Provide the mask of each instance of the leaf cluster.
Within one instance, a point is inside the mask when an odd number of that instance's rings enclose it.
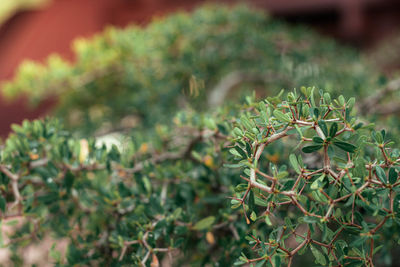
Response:
[[[400,157],[399,150],[393,147],[394,143],[385,139],[386,131],[379,132],[371,131],[371,125],[365,125],[356,118],[353,109],[355,101],[353,97],[347,100],[342,96],[332,101],[330,95],[321,91],[317,94],[314,89],[302,87],[300,92],[291,92],[285,97],[271,98],[253,105],[251,109],[238,120],[232,133],[235,149],[230,151],[238,162],[231,167],[241,167],[245,175],[241,176],[245,183],[237,186],[231,202],[233,210],[242,206],[243,213],[248,224],[254,224],[253,231],[246,239],[259,256],[252,258],[242,255],[237,264],[255,263],[268,266],[276,266],[283,262],[290,266],[298,254],[310,252],[315,256],[315,264],[335,266],[374,266],[377,252],[381,250],[385,255],[396,244],[393,239],[390,243],[385,237],[395,232],[400,223],[398,213]],[[287,159],[280,164],[274,164],[265,157],[265,153],[271,145],[278,142],[283,142],[294,147]],[[267,225],[266,232],[263,224]]]

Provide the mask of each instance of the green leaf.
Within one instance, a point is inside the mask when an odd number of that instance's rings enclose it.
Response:
[[[235,209],[241,206],[243,204],[239,201],[235,200],[231,200],[231,209]]]
[[[384,139],[382,134],[381,132],[377,132],[373,131],[372,134],[373,139],[379,144],[383,144],[384,143]]]
[[[312,146],[307,146],[302,148],[302,151],[305,153],[311,153],[316,151],[322,148],[324,146],[320,145],[310,145]]]
[[[224,164],[223,167],[230,168],[239,168],[243,166],[243,164],[239,163],[237,164]]]
[[[242,124],[243,125],[249,130],[253,128],[253,124],[252,123],[246,116],[242,115],[240,118],[240,120]]]
[[[316,106],[314,96],[315,87],[310,88],[309,86],[307,89],[308,90],[310,90],[310,98],[311,104],[314,108]]]
[[[2,195],[0,195],[0,208],[2,211],[4,213],[6,209],[6,201]]]
[[[347,106],[349,109],[350,111],[354,106],[355,102],[355,98],[353,97],[351,97],[347,102]]]
[[[326,266],[326,260],[324,256],[318,249],[311,245],[310,244],[311,251],[315,258],[316,259],[315,261],[318,265],[318,263],[324,266],[325,264]]]
[[[229,150],[230,153],[235,156],[239,158],[242,158],[242,155],[234,148],[233,148]]]
[[[326,93],[323,94],[323,98],[326,104],[330,104],[331,103],[331,99],[330,94],[326,92]]]
[[[289,116],[278,110],[274,110],[273,113],[275,117],[279,120],[284,122],[288,122],[288,123],[292,121],[292,120]]]
[[[262,101],[258,103],[258,107],[260,111],[268,112],[267,111],[266,103],[263,101]]]
[[[387,178],[385,172],[380,166],[376,166],[376,174],[378,178],[379,178],[382,183],[386,184],[387,182]]]
[[[306,87],[304,86],[302,86],[301,85],[300,90],[306,97],[309,97],[309,94]]]
[[[318,118],[320,114],[319,109],[317,108],[313,108],[312,110],[315,117],[316,118]]]
[[[375,247],[372,254],[375,255],[383,246],[384,245],[380,245],[376,247]]]
[[[250,145],[247,141],[246,143],[246,151],[249,158],[253,157],[252,156],[252,150]]]
[[[65,174],[64,181],[63,183],[67,190],[67,192],[70,192],[73,185],[75,176],[69,171]]]
[[[329,135],[332,139],[336,134],[338,129],[338,125],[335,121],[330,128]]]
[[[239,137],[244,135],[244,134],[240,128],[236,127],[233,129],[233,131],[236,136],[240,136]]]
[[[325,178],[325,174],[324,173],[312,183],[310,187],[313,190],[315,190],[321,187],[322,185],[323,179]]]
[[[265,221],[268,226],[272,226],[272,223],[268,215],[266,216],[265,217]]]
[[[235,188],[235,192],[238,192],[239,193],[247,190],[248,188],[248,184],[247,184],[241,183],[243,184],[238,184]]]
[[[311,223],[309,224],[319,222],[319,218],[311,216],[307,216],[303,217],[303,219],[305,223]]]
[[[245,151],[238,146],[235,146],[234,149],[240,154],[241,158],[247,159],[246,158],[248,157]]]
[[[321,120],[320,121],[319,119],[318,124],[323,132],[325,136],[328,136],[328,129],[326,124],[325,121]]]
[[[343,141],[335,140],[333,142],[334,145],[343,150],[347,152],[354,153],[357,148],[357,147],[349,143]]]
[[[258,198],[260,197],[255,197],[255,205],[265,207],[267,207],[269,203],[270,202],[264,199]]]
[[[253,267],[261,267],[265,266],[266,260],[267,259],[263,259],[263,260],[257,262],[255,266]],[[274,266],[278,266],[280,265],[276,265]]]
[[[361,126],[362,128],[364,124],[363,123],[359,123],[352,128],[355,130],[357,130],[361,128]]]
[[[275,255],[273,259],[274,263],[274,266],[281,266],[281,257],[279,255]]]
[[[209,216],[199,221],[194,225],[193,229],[196,230],[201,230],[208,229],[215,221],[215,217],[213,216]]]
[[[317,136],[316,136],[312,138],[313,142],[319,144],[323,144],[324,142],[325,141],[321,138]]]
[[[397,180],[398,179],[398,175],[395,169],[394,168],[390,168],[389,173],[389,180],[390,184],[394,184]]]
[[[300,174],[301,171],[296,157],[294,154],[290,154],[289,159],[290,162],[292,166],[296,172],[296,173]]]
[[[342,96],[344,95],[340,95],[338,98],[340,105],[343,106],[345,105],[345,98]]]
[[[257,216],[255,212],[253,211],[252,210],[250,217],[250,218],[252,221],[256,221],[257,220]]]
[[[217,129],[217,125],[214,119],[213,119],[209,117],[208,117],[204,119],[204,122],[205,126],[209,129],[213,129],[211,130]]]
[[[151,193],[152,185],[148,177],[147,176],[143,176],[142,180],[143,182],[144,187],[148,193]]]
[[[287,177],[288,176],[288,172],[286,171],[281,171],[277,174],[276,178],[278,179],[282,179]]]
[[[255,198],[254,194],[252,190],[250,190],[249,194],[248,198],[249,196],[248,204],[249,208],[251,211],[255,209]]]

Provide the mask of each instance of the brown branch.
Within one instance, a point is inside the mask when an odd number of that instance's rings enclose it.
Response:
[[[11,182],[12,190],[14,195],[15,201],[12,206],[18,205],[22,199],[22,198],[19,191],[18,185],[19,175],[13,173],[4,165],[0,165],[0,171],[10,178]]]

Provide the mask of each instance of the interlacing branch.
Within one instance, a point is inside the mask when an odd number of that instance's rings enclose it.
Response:
[[[355,257],[368,266],[373,266],[374,246],[374,236],[395,213],[393,204],[396,192],[392,189],[400,185],[398,176],[391,183],[384,181],[380,170],[400,166],[400,158],[391,158],[385,143],[377,145],[381,154],[382,159],[359,166],[352,160],[356,147],[337,138],[348,132],[354,132],[353,127],[347,121],[346,116],[349,116],[347,103],[339,106],[326,105],[321,98],[322,105],[328,110],[321,119],[314,117],[301,115],[298,108],[298,103],[283,105],[279,113],[273,113],[279,118],[269,118],[268,124],[253,126],[243,118],[243,122],[253,128],[257,127],[258,131],[266,134],[261,138],[253,138],[249,135],[245,135],[240,142],[234,145],[239,146],[244,142],[251,143],[250,147],[253,152],[247,160],[250,167],[249,177],[240,176],[249,185],[241,196],[231,197],[242,205],[247,224],[251,222],[247,216],[250,192],[255,189],[259,191],[258,196],[262,199],[269,199],[268,205],[262,214],[266,216],[277,216],[275,211],[282,209],[288,210],[290,206],[296,208],[298,212],[308,220],[300,224],[294,229],[290,229],[291,235],[303,240],[290,249],[282,238],[273,241],[263,242],[264,246],[268,247],[267,254],[260,246],[262,241],[253,235],[254,243],[253,250],[263,251],[263,256],[252,259],[246,259],[247,264],[264,260],[271,261],[278,252],[286,255],[288,266],[292,264],[294,256],[304,247],[310,245],[324,247],[330,257],[336,261],[339,266],[343,266],[337,255],[336,241],[347,227],[353,227],[361,230],[365,228],[355,220],[357,209],[354,202],[361,201],[368,205],[368,201],[363,193],[367,190],[389,190],[386,203],[381,204],[387,216],[376,217],[375,226],[362,235],[368,236],[370,250],[363,258]],[[289,138],[296,135],[295,128],[299,134],[301,142],[314,142],[314,145],[304,149],[305,153],[321,150],[322,166],[317,169],[308,169],[304,166],[298,166],[297,172],[298,176],[294,180],[293,187],[283,189],[282,183],[276,173],[271,174],[263,171],[261,162],[263,153],[269,145],[283,138]],[[300,230],[307,235],[298,232],[301,228],[317,221],[325,224],[329,223],[336,231],[332,240],[328,243],[321,242],[308,230]],[[347,163],[339,165],[331,160],[330,149],[334,144],[345,151],[347,156]],[[333,213],[349,200],[353,203],[349,221]],[[345,187],[348,193],[332,194],[326,189],[318,184],[318,180],[328,180],[329,187]],[[354,177],[351,171],[357,167],[362,167],[369,174],[362,179]],[[312,131],[317,135],[313,137],[304,137],[302,133]],[[304,205],[304,199],[308,199],[308,203],[317,203],[314,205]],[[311,108],[311,101],[307,100],[302,102]],[[327,123],[331,123],[333,129],[328,131]],[[285,226],[281,235],[290,228]],[[276,201],[270,199],[287,199],[284,201]],[[257,114],[250,118],[255,118],[262,115]],[[270,194],[277,198],[269,198]]]

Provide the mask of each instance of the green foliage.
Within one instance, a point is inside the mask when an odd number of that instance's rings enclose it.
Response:
[[[238,177],[233,176],[231,171],[222,167],[221,158],[229,153],[223,151],[223,142],[226,137],[218,131],[205,128],[203,118],[195,113],[191,119],[186,113],[186,120],[198,122],[192,126],[189,122],[179,127],[181,115],[175,120],[180,134],[170,129],[159,129],[150,141],[146,143],[135,141],[144,137],[127,137],[121,150],[114,146],[109,148],[95,140],[75,139],[54,120],[24,122],[22,126],[13,126],[15,133],[8,138],[2,151],[1,171],[2,193],[7,203],[6,211],[1,215],[3,220],[23,216],[25,224],[13,236],[10,243],[4,245],[12,248],[14,263],[22,255],[18,249],[34,240],[39,240],[49,234],[54,238],[69,238],[69,243],[66,258],[58,257],[54,262],[64,265],[140,265],[141,260],[147,266],[165,254],[180,252],[179,257],[174,257],[174,264],[189,262],[194,266],[202,266],[208,262],[217,262],[223,266],[229,266],[240,254],[244,241],[231,236],[234,230],[236,237],[245,235],[245,223],[236,221],[236,215],[231,212],[226,197],[230,194],[229,187],[232,181],[238,182]],[[217,126],[227,133],[226,124],[222,123]],[[230,247],[229,253],[224,253],[226,247]]]
[[[248,97],[248,103],[235,109],[222,109],[214,115],[194,112],[183,112],[176,115],[173,127],[159,126],[151,137],[137,133],[124,139],[120,146],[107,146],[93,139],[75,139],[55,120],[25,122],[20,126],[13,127],[15,133],[8,138],[1,152],[0,173],[2,198],[0,204],[2,220],[23,215],[24,225],[15,232],[7,246],[12,247],[14,261],[18,262],[20,248],[32,241],[36,243],[50,233],[55,238],[68,238],[69,244],[65,259],[57,250],[52,249],[53,261],[59,265],[154,266],[169,255],[174,255],[174,267],[188,262],[192,266],[230,266],[251,262],[260,266],[285,266],[290,262],[299,264],[310,257],[300,258],[296,254],[308,253],[317,264],[368,266],[375,262],[390,261],[390,250],[397,245],[399,218],[399,152],[387,138],[385,131],[373,131],[371,125],[362,126],[351,107],[353,100],[342,97],[327,104],[326,97],[318,97],[304,87],[305,96],[295,91],[288,94],[284,100],[282,94],[257,103]],[[311,154],[301,152],[300,148],[311,146],[322,146]]]
[[[331,98],[322,92],[318,98],[313,94],[313,90],[303,89],[304,95],[299,94],[295,91],[288,94],[286,99],[271,101],[267,99],[255,105],[233,125],[240,130],[240,136],[234,130],[232,134],[236,147],[251,146],[249,156],[236,153],[232,153],[245,174],[242,178],[247,182],[241,185],[232,198],[237,203],[235,207],[242,206],[244,215],[252,230],[247,239],[257,255],[253,258],[242,255],[236,264],[257,263],[275,266],[277,260],[290,266],[298,254],[310,252],[314,256],[316,264],[333,266],[373,266],[378,260],[382,260],[397,243],[400,220],[398,213],[398,201],[400,190],[399,174],[400,164],[399,150],[385,138],[386,131],[375,132],[368,127],[360,125],[352,108],[355,99],[347,100],[342,96],[332,102],[326,100]],[[263,153],[276,142],[282,142],[296,147],[288,157],[290,163],[273,164],[266,159]],[[300,153],[299,146],[304,154]]]
[[[75,41],[76,63],[71,64],[56,56],[50,57],[46,66],[29,61],[23,65],[15,80],[4,85],[4,92],[12,97],[27,92],[33,101],[41,101],[54,95],[59,97],[55,116],[66,124],[66,131],[58,119],[37,120],[13,126],[13,131],[1,149],[0,168],[0,206],[2,222],[16,218],[22,223],[3,246],[11,247],[13,264],[23,264],[22,251],[27,244],[38,243],[47,236],[67,239],[69,244],[65,256],[53,246],[49,255],[57,266],[156,266],[171,256],[174,266],[230,266],[250,263],[254,266],[280,266],[313,264],[335,266],[391,265],[391,251],[396,248],[399,237],[399,151],[390,140],[397,132],[373,131],[374,126],[355,116],[358,110],[373,109],[382,96],[360,105],[351,96],[367,97],[377,85],[376,75],[362,64],[355,51],[341,47],[302,28],[285,25],[244,6],[229,7],[207,5],[190,14],[181,13],[155,21],[143,28],[133,26],[123,30],[111,28],[90,40]],[[246,95],[247,89],[293,87],[299,84],[312,84],[325,89],[317,92],[316,87],[303,87],[286,95],[282,92],[259,103],[247,95],[244,105],[231,103],[205,113],[208,98],[223,87],[227,79],[239,80],[240,95]],[[112,140],[109,135],[96,139],[84,133],[105,132],[134,127],[141,129]],[[266,96],[272,93],[258,89],[256,94]],[[398,127],[398,122],[392,118],[389,126]]]
[[[76,62],[72,64],[65,61],[56,55],[50,57],[45,65],[34,62],[27,62],[22,65],[14,81],[5,84],[2,89],[7,96],[15,96],[26,92],[32,101],[40,101],[55,95],[59,101],[55,110],[58,117],[63,119],[69,128],[88,133],[98,130],[102,131],[134,127],[141,125],[148,127],[166,119],[180,107],[189,104],[199,108],[207,106],[205,101],[211,91],[230,77],[239,79],[238,85],[242,89],[253,89],[265,84],[269,88],[292,88],[300,84],[317,86],[336,95],[335,89],[346,95],[366,95],[377,87],[376,74],[359,59],[359,55],[353,50],[337,45],[332,41],[323,38],[302,27],[290,26],[275,20],[256,10],[243,6],[227,7],[216,5],[207,5],[198,9],[191,14],[180,13],[161,19],[156,20],[144,28],[133,26],[123,30],[110,28],[91,39],[78,39],[73,46],[76,56]],[[260,95],[271,95],[277,93],[261,90]]]

